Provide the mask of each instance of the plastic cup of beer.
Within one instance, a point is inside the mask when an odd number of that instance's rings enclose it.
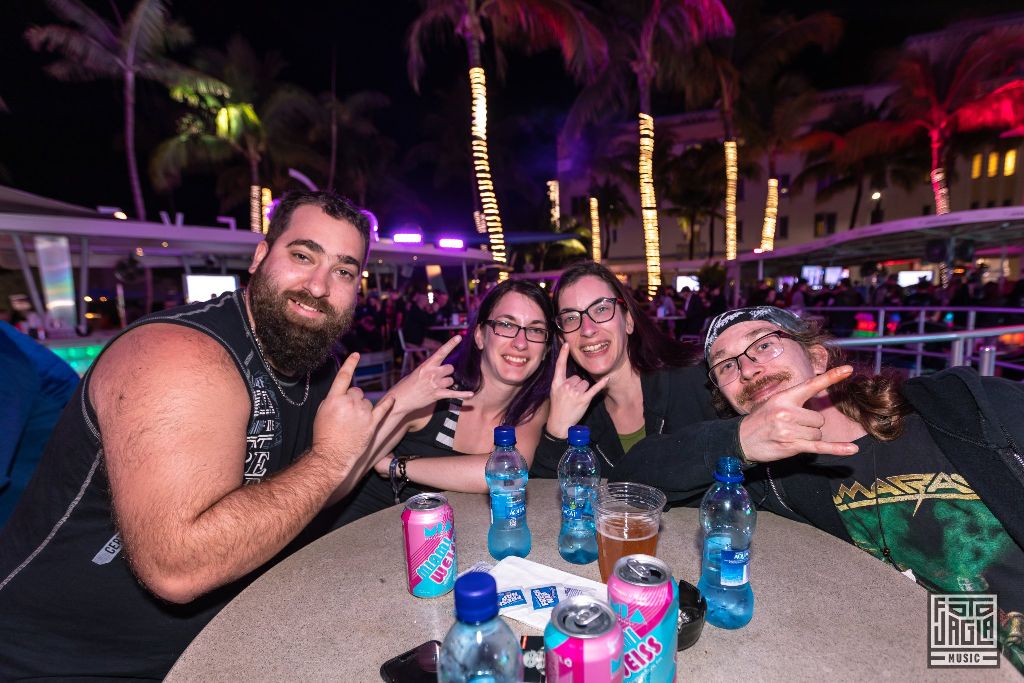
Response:
[[[661,514],[667,500],[665,494],[653,487],[642,484],[629,482],[613,482],[598,487],[594,503],[595,522],[597,527],[598,559],[602,581],[607,581],[617,560],[626,555],[638,554],[655,555],[660,528]]]

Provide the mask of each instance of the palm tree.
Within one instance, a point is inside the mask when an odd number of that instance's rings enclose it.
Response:
[[[936,214],[949,213],[947,168],[951,141],[959,134],[986,129],[1006,130],[1018,125],[1024,116],[1024,80],[1019,78],[1020,66],[1024,56],[1024,30],[1017,27],[991,29],[987,32],[957,35],[930,50],[913,46],[898,55],[889,73],[897,88],[888,101],[894,120],[868,124],[864,132],[868,139],[874,141],[874,151],[885,153],[912,143],[923,134],[927,134],[931,155],[930,174]]]
[[[602,180],[592,179],[588,195],[591,201],[597,201],[598,226],[603,226],[602,230],[616,230],[618,226],[622,224],[627,217],[635,216],[635,211],[626,198],[619,183],[612,179],[606,177]],[[612,241],[608,238],[608,233],[604,232],[604,239],[600,239],[600,235],[596,236],[600,241],[600,257],[607,259]]]
[[[232,206],[247,196],[250,202],[250,226],[253,231],[262,231],[263,215],[261,192],[265,178],[278,187],[286,182],[287,168],[315,164],[318,158],[305,142],[296,141],[297,131],[309,130],[323,112],[315,98],[296,86],[279,82],[278,77],[285,65],[277,54],[271,53],[261,60],[243,38],[236,36],[230,39],[225,51],[205,50],[197,60],[197,67],[220,78],[230,86],[230,96],[197,91],[189,84],[177,83],[171,90],[172,97],[189,105],[193,109],[179,121],[178,133],[158,146],[151,159],[150,168],[151,179],[158,189],[165,190],[178,185],[183,170],[207,164],[220,164],[240,157],[246,163],[243,173],[229,167],[223,172],[217,186],[224,207]]]
[[[167,85],[174,82],[187,83],[198,92],[223,94],[227,91],[223,84],[177,64],[165,56],[167,52],[190,44],[193,36],[187,27],[169,18],[167,4],[164,0],[139,0],[126,21],[121,18],[112,2],[115,18],[113,22],[102,17],[80,0],[48,0],[48,7],[65,23],[30,27],[24,35],[34,50],[58,53],[63,57],[46,68],[50,75],[62,81],[90,81],[102,78],[122,79],[123,83],[124,111],[124,136],[130,186],[137,220],[146,220],[146,215],[135,150],[135,96],[137,79],[154,80]]]
[[[739,162],[736,119],[737,103],[748,86],[762,86],[776,77],[783,66],[809,47],[814,46],[829,50],[837,44],[842,32],[841,20],[830,14],[821,11],[799,20],[787,15],[766,17],[760,14],[755,3],[728,2],[737,26],[734,36],[708,43],[693,53],[691,68],[696,77],[687,80],[687,99],[693,103],[704,102],[716,96],[724,133],[726,249],[726,260],[736,259],[736,202]],[[777,178],[770,174],[769,187],[777,193]],[[766,214],[765,226],[771,222]]]
[[[750,149],[765,156],[767,160],[768,192],[762,229],[761,250],[770,251],[774,248],[774,234],[778,208],[779,176],[777,170],[778,156],[796,150],[795,141],[804,127],[816,103],[816,93],[799,77],[789,74],[785,74],[757,86],[749,85],[737,109],[737,123]],[[727,252],[730,245],[727,238]]]
[[[587,10],[576,0],[425,0],[423,11],[411,27],[408,39],[409,54],[408,67],[413,86],[418,91],[420,78],[425,67],[424,45],[432,35],[445,36],[452,31],[466,43],[469,67],[469,77],[472,95],[471,139],[478,199],[494,259],[501,263],[506,262],[505,245],[498,202],[489,166],[487,136],[486,77],[482,60],[482,45],[490,37],[500,75],[504,62],[502,47],[513,44],[526,46],[528,50],[540,50],[555,46],[559,48],[570,74],[577,78],[591,78],[605,64],[607,48],[603,37],[589,19]]]
[[[725,195],[722,148],[718,143],[700,143],[670,157],[665,178],[663,198],[671,206],[666,212],[677,217],[688,243],[688,260],[696,259],[696,247],[700,224],[707,220],[712,222]]]
[[[609,3],[614,15],[614,25],[609,40],[612,56],[608,69],[596,83],[583,91],[574,105],[566,125],[566,135],[573,138],[589,123],[612,116],[625,108],[637,107],[639,142],[638,164],[640,197],[649,293],[653,296],[661,284],[660,241],[655,183],[655,144],[652,93],[655,87],[671,90],[680,88],[690,74],[680,67],[682,56],[704,41],[729,35],[733,32],[733,22],[720,0],[635,0]]]
[[[826,121],[794,142],[794,147],[805,152],[801,172],[792,180],[791,191],[799,194],[809,181],[818,181],[816,199],[824,201],[851,190],[855,193],[849,221],[849,230],[857,225],[865,187],[883,189],[893,184],[909,192],[917,185],[927,169],[927,159],[920,159],[908,148],[899,153],[879,153],[868,137],[870,129],[864,126],[882,120],[882,108],[859,103],[834,111]]]

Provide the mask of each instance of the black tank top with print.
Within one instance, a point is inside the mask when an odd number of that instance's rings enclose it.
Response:
[[[6,527],[0,533],[0,680],[47,676],[63,680],[90,677],[160,680],[204,624],[272,562],[251,575],[185,605],[167,604],[145,589],[133,574],[113,518],[98,420],[87,395],[91,374],[87,374],[59,420],[35,475]],[[250,415],[245,436],[245,464],[242,485],[253,485],[287,466],[310,447],[316,409],[327,394],[338,367],[333,357],[312,374],[308,398],[303,403],[306,376],[276,385],[253,339],[244,302],[244,289],[206,301],[154,314],[138,320],[126,332],[145,324],[161,323],[187,326],[211,336],[221,344],[236,365],[249,393]],[[175,458],[176,444],[168,443],[162,457]]]

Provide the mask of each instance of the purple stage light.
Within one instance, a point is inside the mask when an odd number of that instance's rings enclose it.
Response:
[[[439,248],[446,249],[460,250],[465,249],[465,243],[463,239],[457,238],[444,237],[439,239],[436,246]]]
[[[423,235],[416,233],[395,233],[393,236],[394,243],[419,244],[423,242]]]

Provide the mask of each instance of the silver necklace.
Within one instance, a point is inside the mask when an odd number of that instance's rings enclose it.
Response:
[[[296,407],[302,407],[308,399],[310,390],[311,378],[311,370],[308,370],[306,375],[304,396],[300,402],[293,401],[287,394],[285,390],[278,380],[272,367],[268,361],[264,352],[260,341],[254,329],[250,329],[261,359],[280,394],[288,403]],[[248,301],[246,296],[246,306],[248,309]]]
[[[267,360],[260,342],[254,331],[253,338],[256,343],[257,349],[264,364],[267,369],[272,380],[277,387],[281,396],[290,404],[296,407],[300,407],[305,404],[309,396],[311,380],[311,371],[307,371],[305,383],[305,389],[303,399],[299,402],[293,401],[287,394],[277,378],[273,369]]]

